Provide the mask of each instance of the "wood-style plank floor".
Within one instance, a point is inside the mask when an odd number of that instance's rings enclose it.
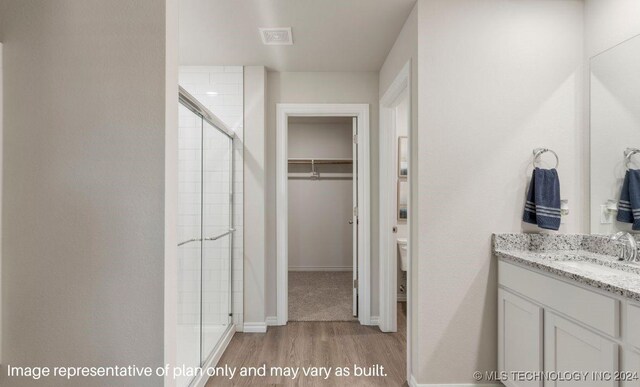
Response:
[[[236,333],[219,362],[217,367],[235,367],[238,371],[242,367],[260,367],[266,364],[267,376],[256,376],[240,377],[236,374],[233,379],[217,376],[210,379],[207,386],[385,386],[407,386],[406,379],[406,303],[398,303],[398,333],[382,333],[378,327],[363,326],[356,322],[290,322],[284,327],[269,327],[267,334],[245,333]],[[321,367],[348,367],[353,371],[354,364],[363,367],[368,368],[377,364],[383,366],[386,376],[370,377],[340,377],[333,375],[327,378],[299,375],[295,380],[282,376],[269,376],[269,367],[299,367],[302,374],[302,367],[316,366]]]

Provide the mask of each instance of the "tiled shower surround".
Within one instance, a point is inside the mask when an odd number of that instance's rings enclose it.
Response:
[[[180,66],[179,84],[227,125],[236,135],[233,152],[234,169],[233,174],[234,183],[233,204],[233,224],[236,231],[233,236],[232,267],[232,307],[233,319],[237,329],[242,330],[243,321],[243,179],[243,66]],[[214,130],[204,130],[205,160],[204,176],[205,180],[204,213],[204,236],[216,234],[224,225],[219,222],[227,221],[229,214],[225,212],[225,193],[216,191],[217,187],[223,187],[230,177],[224,168],[228,155],[228,149],[211,149],[216,144],[224,143],[210,136],[223,136]],[[226,258],[223,254],[228,247],[222,245],[229,242],[227,237],[214,242],[208,242],[203,253],[203,314],[214,317],[213,311],[227,311],[226,279],[221,279],[220,271],[226,272]],[[187,299],[192,299],[189,289],[185,288]],[[221,313],[218,317],[223,320],[228,316]],[[179,227],[189,227],[187,223]],[[193,309],[197,315],[199,309]],[[179,214],[181,221],[184,214]]]

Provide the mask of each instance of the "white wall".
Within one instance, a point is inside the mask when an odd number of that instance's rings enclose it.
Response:
[[[290,271],[298,271],[353,270],[353,228],[348,222],[353,218],[353,182],[351,178],[352,165],[321,165],[316,167],[320,173],[343,173],[347,178],[326,178],[318,180],[289,178],[289,209],[288,261]],[[352,158],[352,125],[351,118],[343,118],[338,122],[296,122],[294,118],[289,118],[288,148],[289,158]],[[289,172],[306,173],[312,169],[310,165],[301,166],[290,165]]]
[[[266,247],[266,166],[266,104],[267,99],[266,90],[267,76],[266,69],[262,66],[246,66],[245,70],[244,91],[244,113],[245,125],[244,156],[245,190],[246,198],[244,212],[245,236],[245,278],[244,295],[245,321],[254,324],[261,324],[265,322],[266,316],[266,263],[265,259]]]
[[[8,1],[3,5],[4,125],[3,228],[2,309],[3,362],[14,365],[115,365],[160,366],[164,364],[165,176],[165,134],[169,126],[176,130],[168,109],[177,109],[176,96],[167,96],[168,61],[165,1],[85,1],[61,0],[54,4],[48,1]],[[163,379],[151,378],[47,380],[49,386],[101,386],[107,384],[158,386]],[[40,384],[28,379],[13,379],[9,384],[16,387]]]
[[[3,167],[2,157],[3,121],[3,70],[2,51],[3,47],[1,42],[2,38],[1,25],[0,26],[0,182],[2,181]],[[2,301],[1,303],[2,297],[2,188],[0,184],[0,364],[2,364]],[[0,18],[0,24],[2,19]]]
[[[177,312],[178,297],[177,290],[177,231],[176,227],[178,207],[178,134],[178,0],[166,1],[165,54],[166,65],[165,70],[165,98],[166,102],[165,117],[165,156],[164,163],[165,171],[164,202],[165,209],[164,220],[164,246],[165,250],[164,259],[164,364],[177,364]],[[164,375],[164,387],[174,387],[176,382],[172,375]]]
[[[418,37],[418,3],[416,3],[387,57],[379,73],[379,96],[382,97],[407,62],[411,65],[411,113],[410,144],[412,155],[410,162],[410,175],[418,177],[420,166],[418,162],[418,141],[419,137],[418,128],[419,119],[418,110],[418,82],[419,78]],[[411,320],[410,333],[411,341],[408,345],[411,352],[412,364],[408,368],[413,370],[418,354],[417,338],[421,327],[417,318],[418,314],[411,312],[417,310],[418,302],[420,295],[418,291],[418,278],[411,283],[409,312]],[[412,273],[418,273],[418,266],[420,262],[420,255],[418,249],[418,217],[409,214],[411,233],[408,238],[409,247],[412,257],[411,266],[408,270]],[[420,204],[416,199],[418,195],[418,183],[413,183],[411,189],[412,198],[411,209],[413,214],[418,214]]]
[[[417,280],[418,294],[418,356],[414,361],[414,375],[419,383],[474,383],[473,370],[496,370],[497,350],[496,264],[491,254],[491,232],[520,232],[526,185],[531,173],[532,149],[539,146],[551,147],[559,154],[562,197],[569,200],[572,210],[560,232],[585,232],[585,167],[583,163],[584,124],[583,119],[583,2],[576,0],[545,1],[473,0],[419,0],[418,20],[419,38],[419,124],[418,219],[420,232]]]
[[[586,53],[589,58],[596,55],[636,35],[640,34],[640,3],[636,0],[584,0],[585,6],[585,23]]]
[[[375,232],[378,228],[378,197],[376,188],[378,184],[378,131],[378,73],[366,72],[269,72],[267,79],[268,88],[267,123],[267,243],[266,265],[267,269],[267,316],[276,316],[276,215],[275,211],[276,199],[275,185],[276,179],[275,159],[276,145],[276,103],[370,103],[371,147],[371,174],[372,240],[376,239]],[[371,263],[372,289],[377,289],[379,280],[378,265],[378,246],[374,244],[371,250]],[[378,293],[373,291],[371,310],[372,315],[378,315]]]
[[[413,61],[412,74],[412,85],[417,86],[418,72],[417,73],[418,47],[418,4],[417,2],[407,19],[379,72],[379,93],[381,98],[407,62]],[[417,98],[417,87],[414,87],[415,91],[415,95]],[[414,118],[417,118],[417,113]]]

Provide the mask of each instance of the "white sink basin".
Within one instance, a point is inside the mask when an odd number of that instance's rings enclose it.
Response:
[[[620,274],[621,270],[613,268],[600,264],[588,261],[561,261],[560,264],[561,265],[568,268],[576,269],[596,274]]]

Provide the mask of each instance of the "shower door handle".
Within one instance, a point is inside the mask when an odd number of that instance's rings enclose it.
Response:
[[[178,243],[178,247],[192,242],[213,241],[217,240],[236,231],[234,228],[230,228],[227,232],[212,237],[200,238],[195,238],[184,241],[180,243]]]
[[[230,228],[228,231],[218,235],[211,237],[204,238],[204,241],[214,241],[219,239],[223,237],[233,233],[235,230],[234,228]]]

